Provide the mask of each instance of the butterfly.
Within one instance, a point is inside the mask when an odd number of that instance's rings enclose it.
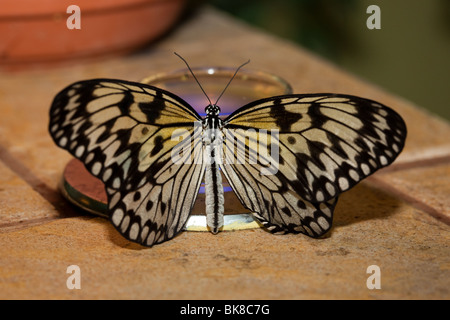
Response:
[[[261,99],[243,106],[224,119],[220,118],[220,106],[209,101],[204,119],[183,99],[165,90],[146,84],[114,79],[93,79],[73,83],[55,96],[50,109],[49,131],[55,143],[83,162],[88,171],[104,183],[108,201],[109,219],[116,229],[128,240],[149,246],[170,240],[183,230],[190,214],[203,179],[205,183],[207,226],[213,234],[219,232],[223,224],[224,200],[222,182],[222,174],[229,183],[240,201],[266,229],[274,233],[302,233],[312,237],[322,236],[331,228],[334,211],[339,195],[379,169],[392,163],[403,149],[407,132],[405,123],[399,114],[381,103],[352,95],[327,93],[323,94],[291,94]]]

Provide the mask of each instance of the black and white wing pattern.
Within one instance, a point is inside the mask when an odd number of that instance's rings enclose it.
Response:
[[[201,120],[196,111],[180,98],[168,92],[148,85],[118,80],[104,79],[95,79],[75,83],[61,91],[55,98],[51,106],[49,130],[56,144],[65,149],[82,161],[90,172],[104,182],[107,194],[111,221],[118,231],[128,239],[149,246],[172,238],[183,229],[195,201],[205,170],[202,159],[201,128],[193,124]],[[172,161],[173,152],[179,155],[180,161]],[[177,149],[188,150],[188,152],[181,152]]]
[[[377,102],[349,95],[321,94],[289,95],[269,98],[253,102],[239,109],[222,121],[215,112],[220,109],[214,105],[207,106],[207,115],[204,120],[182,99],[166,91],[144,84],[112,79],[95,79],[75,83],[58,93],[51,106],[49,130],[55,143],[82,161],[88,170],[105,184],[111,222],[126,239],[149,246],[171,239],[182,230],[192,209],[209,160],[216,157],[206,151],[213,145],[205,131],[209,129],[221,130],[218,149],[224,151],[219,166],[241,202],[272,232],[287,233],[303,233],[312,237],[321,236],[331,228],[334,209],[339,195],[379,169],[392,163],[403,148],[406,137],[406,124],[395,111]],[[210,178],[208,190],[215,195],[220,195],[221,184]],[[217,219],[223,210],[213,209]],[[213,207],[221,207],[223,203],[215,203]]]
[[[313,237],[321,236],[331,228],[334,209],[339,194],[351,188],[360,181],[377,170],[392,163],[403,148],[406,135],[406,126],[401,117],[393,110],[377,102],[349,95],[329,94],[306,94],[275,97],[253,102],[239,109],[224,120],[223,127],[224,142],[222,171],[243,205],[272,232],[287,233],[303,233]]]

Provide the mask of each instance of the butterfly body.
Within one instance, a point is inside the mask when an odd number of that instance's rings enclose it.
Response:
[[[224,211],[224,195],[222,182],[222,178],[219,167],[221,160],[220,156],[221,154],[220,149],[222,142],[221,131],[222,125],[222,121],[219,117],[220,113],[220,108],[216,105],[209,105],[205,108],[206,116],[203,120],[203,131],[204,136],[203,140],[205,151],[205,158],[204,160],[206,164],[205,181],[205,187],[206,217],[207,225],[212,233],[216,234],[223,225],[224,221],[223,215]]]
[[[223,120],[219,118],[220,108],[214,104],[207,105],[204,119],[186,102],[170,92],[145,84],[113,79],[94,79],[74,83],[57,94],[51,106],[49,131],[56,144],[81,160],[90,172],[105,183],[111,224],[127,239],[148,246],[170,240],[182,231],[190,214],[203,179],[205,183],[207,224],[213,233],[217,233],[223,224],[224,198],[221,178],[223,174],[244,207],[272,233],[301,233],[318,238],[331,228],[334,208],[340,195],[377,170],[392,163],[403,148],[406,136],[406,127],[402,118],[392,109],[372,100],[341,94],[295,94],[268,98],[252,102],[238,109]]]

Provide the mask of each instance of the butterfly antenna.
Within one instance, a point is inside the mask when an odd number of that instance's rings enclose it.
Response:
[[[174,54],[180,58],[186,65],[188,69],[192,75],[202,91],[206,97],[209,102],[210,105],[212,105],[212,103],[210,99],[206,93],[198,80],[190,67],[186,60],[177,53],[175,51]]]
[[[230,84],[235,77],[239,70],[246,65],[250,63],[250,60],[248,60],[248,61],[239,66],[236,70],[234,74],[222,92],[219,96],[215,104],[216,105],[224,93],[227,89]]]

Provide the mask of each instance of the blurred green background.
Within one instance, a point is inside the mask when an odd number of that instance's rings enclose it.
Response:
[[[213,5],[269,32],[294,41],[364,79],[376,84],[392,93],[399,95],[450,121],[450,0],[276,0],[209,0]],[[365,12],[369,5],[378,5],[381,10],[381,30],[369,30],[366,26],[366,21],[370,15]]]

